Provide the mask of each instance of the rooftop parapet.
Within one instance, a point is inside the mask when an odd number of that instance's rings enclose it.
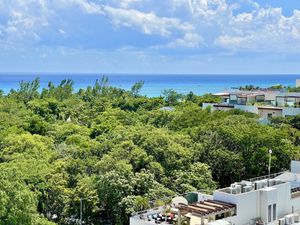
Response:
[[[286,182],[276,178],[277,177],[284,173],[285,172],[279,172],[281,173],[277,173],[265,176],[258,177],[247,180],[242,180],[244,181],[234,183],[229,187],[217,190],[217,191],[224,192],[228,194],[233,194],[235,195],[249,192],[262,189],[265,188],[275,186]]]

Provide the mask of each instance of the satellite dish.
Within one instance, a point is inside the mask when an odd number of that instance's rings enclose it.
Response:
[[[177,207],[181,204],[188,205],[188,202],[186,198],[179,196],[180,197],[176,197],[172,199],[172,203],[170,204],[174,207]]]

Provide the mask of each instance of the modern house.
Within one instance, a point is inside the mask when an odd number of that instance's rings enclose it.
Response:
[[[211,195],[203,194],[199,192],[190,193],[188,197],[175,197],[170,205],[138,213],[134,215],[130,218],[130,225],[176,224],[179,225],[269,225],[300,225],[300,161],[291,161],[291,170],[277,174],[270,175],[239,182],[233,184],[229,187],[217,190]],[[190,198],[192,194],[195,198]]]
[[[219,96],[221,99],[221,103],[204,103],[203,108],[211,107],[213,111],[214,110],[223,110],[238,109],[260,115],[261,118],[268,118],[282,116],[280,117],[294,116],[300,114],[300,93],[294,92],[268,91],[270,90],[263,91],[257,90],[259,91],[241,91],[221,93],[214,94],[215,96]]]

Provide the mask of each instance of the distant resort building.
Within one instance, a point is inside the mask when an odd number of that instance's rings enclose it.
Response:
[[[300,114],[300,92],[287,92],[267,90],[257,90],[253,91],[238,91],[213,94],[221,98],[221,103],[204,103],[202,108],[206,108],[210,107],[214,110],[224,110],[237,109],[257,114],[262,118],[268,119],[274,117],[281,117],[294,116]]]
[[[166,224],[189,225],[300,225],[300,161],[292,161],[290,171],[265,176],[239,182],[233,184],[229,187],[213,191],[212,195],[204,194],[200,192],[195,192],[179,197],[174,198],[172,202],[168,205],[137,213],[130,218],[130,225],[143,225]]]

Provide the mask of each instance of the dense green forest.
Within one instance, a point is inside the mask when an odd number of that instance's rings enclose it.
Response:
[[[48,87],[41,90],[39,79],[29,82],[20,82],[20,87],[5,94],[0,92],[0,225],[59,225],[73,224],[79,217],[81,198],[83,203],[83,217],[86,224],[128,224],[128,219],[131,213],[156,205],[162,205],[175,195],[195,190],[209,192],[218,187],[222,187],[239,180],[267,174],[268,168],[268,150],[272,148],[272,173],[288,169],[290,160],[299,158],[300,134],[300,117],[281,119],[274,119],[270,125],[260,124],[256,115],[235,110],[225,112],[200,109],[203,102],[220,101],[211,95],[197,96],[192,93],[183,95],[171,90],[165,90],[160,97],[151,98],[139,95],[144,82],[138,82],[128,91],[109,86],[107,78],[103,77],[93,86],[74,92],[72,80],[63,80],[59,86],[49,83]]]

